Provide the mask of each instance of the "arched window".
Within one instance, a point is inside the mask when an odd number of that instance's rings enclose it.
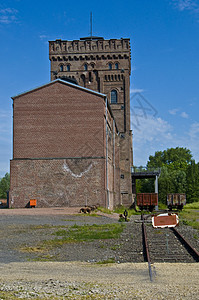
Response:
[[[63,65],[60,65],[60,72],[63,72]]]
[[[111,93],[111,104],[116,104],[117,102],[117,91],[116,90],[112,90]]]
[[[86,72],[88,68],[87,64],[84,64],[84,69]]]
[[[70,65],[68,63],[67,68],[68,73],[70,70]]]
[[[115,69],[118,70],[118,63],[115,63]]]
[[[89,72],[89,82],[92,82],[92,79],[91,72]]]
[[[84,88],[86,85],[86,81],[84,73],[83,75],[82,73],[81,78]]]
[[[108,67],[109,65],[109,70],[112,70],[112,64],[110,62],[109,64]]]

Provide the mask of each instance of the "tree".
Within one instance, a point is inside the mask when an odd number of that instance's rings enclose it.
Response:
[[[7,191],[9,190],[10,184],[10,174],[6,173],[4,177],[0,180],[0,198],[2,198],[6,199],[7,197]]]
[[[196,191],[196,186],[199,182],[199,168],[191,169],[193,162],[191,151],[186,148],[178,147],[176,148],[172,148],[162,151],[157,151],[154,156],[150,155],[147,164],[147,168],[161,168],[161,172],[158,183],[159,195],[159,201],[165,203],[166,203],[166,198],[168,193],[187,193],[187,198],[191,201],[199,195]],[[150,192],[150,185],[153,186],[153,182],[149,179],[143,181],[140,190],[143,192]],[[189,181],[189,189],[186,188]],[[195,185],[193,186],[192,180]],[[193,181],[193,177],[196,179]],[[189,180],[187,179],[189,175]]]
[[[185,170],[187,166],[191,163],[192,159],[192,155],[190,150],[186,148],[178,147],[176,148],[170,148],[166,150],[162,151],[157,151],[154,156],[149,156],[149,160],[147,163],[147,167],[150,168],[155,168],[165,166],[169,167],[169,169],[180,169]]]
[[[197,165],[194,160],[192,160],[190,165],[187,167],[187,171],[186,175],[187,179],[187,188],[186,192],[187,196],[187,202],[194,202],[199,201],[199,162]]]

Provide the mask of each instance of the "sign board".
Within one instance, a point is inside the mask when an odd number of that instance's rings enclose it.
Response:
[[[171,213],[164,213],[166,214],[161,214],[152,217],[152,224],[154,228],[158,228],[158,227],[162,228],[169,227],[176,227],[179,222],[179,216],[178,218],[177,214]]]

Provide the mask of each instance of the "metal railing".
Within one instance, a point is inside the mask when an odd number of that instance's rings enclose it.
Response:
[[[161,170],[161,168],[150,168],[141,166],[139,167],[133,166],[135,167],[131,167],[131,173],[156,173],[160,174]]]

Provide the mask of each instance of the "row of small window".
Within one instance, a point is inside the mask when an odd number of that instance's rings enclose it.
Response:
[[[115,65],[115,69],[118,70],[119,66],[118,63],[114,63],[116,64],[114,65],[111,63],[110,62],[108,66],[110,71],[111,70],[112,70]],[[64,70],[64,65],[60,65],[60,72],[63,72]],[[66,71],[68,71],[69,73],[70,69],[70,65],[68,65],[70,64],[66,65]],[[87,71],[88,69],[88,65],[86,64],[84,64],[84,70]],[[94,68],[94,64],[90,65],[93,67],[91,68]]]
[[[117,74],[113,75],[114,74],[110,75],[105,75],[104,78],[105,81],[118,81],[123,80],[124,77],[123,74],[121,76],[120,74],[116,75]]]

